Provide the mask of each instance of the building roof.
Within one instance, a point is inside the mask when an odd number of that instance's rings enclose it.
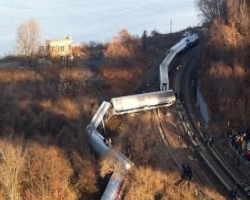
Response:
[[[59,39],[46,40],[47,45],[49,43],[51,45],[58,45],[60,43],[72,44],[73,41],[71,37],[68,37]]]

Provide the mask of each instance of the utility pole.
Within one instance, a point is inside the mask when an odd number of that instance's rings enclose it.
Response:
[[[172,19],[170,19],[170,34],[169,35],[171,40],[172,27]]]

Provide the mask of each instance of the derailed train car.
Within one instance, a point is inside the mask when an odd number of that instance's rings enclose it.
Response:
[[[165,67],[162,63],[159,68],[160,74],[160,83],[159,81],[160,86],[160,90],[163,91],[169,90],[169,82],[168,71],[168,67]]]
[[[123,175],[118,173],[114,172],[111,177],[109,182],[102,196],[101,200],[120,200],[122,196],[124,188],[124,179]]]
[[[147,93],[132,95],[122,97],[112,98],[110,104],[107,102],[103,102],[95,115],[92,119],[90,124],[87,127],[86,132],[88,136],[90,145],[97,155],[103,157],[109,153],[112,152],[115,158],[115,163],[118,163],[120,166],[118,171],[114,171],[101,199],[102,200],[120,200],[124,189],[124,177],[126,173],[134,164],[121,153],[116,152],[112,149],[109,142],[97,131],[97,127],[110,108],[111,103],[113,114],[117,115],[122,114],[136,112],[153,109],[161,107],[171,106],[176,100],[174,92],[171,90],[169,88],[168,72],[170,64],[173,60],[176,54],[190,46],[193,46],[198,40],[198,36],[193,34],[185,33],[183,39],[177,44],[170,49],[167,53],[166,57],[161,65],[160,70],[160,90],[164,90],[162,91]]]
[[[121,198],[124,188],[124,177],[127,172],[133,165],[133,163],[121,153],[120,152],[116,152],[110,145],[106,139],[98,132],[94,124],[89,124],[86,129],[86,134],[87,134],[90,145],[94,151],[98,156],[102,158],[106,156],[109,153],[113,156],[115,164],[115,165],[119,166],[119,171],[114,171],[106,188],[103,195],[102,196],[101,200],[118,200]]]
[[[110,105],[111,104],[105,101],[103,101],[97,112],[95,114],[91,120],[90,124],[93,124],[96,129],[102,120],[103,121],[104,116],[105,116],[109,109]]]
[[[88,137],[88,140],[92,148],[97,155],[102,158],[110,151],[112,151],[113,156],[114,155],[116,162],[120,164],[121,166],[121,168],[120,169],[124,171],[128,170],[133,165],[132,162],[121,153],[120,152],[116,152],[115,150],[111,148],[111,143],[110,145],[106,138],[103,137],[97,130],[93,124],[89,124],[86,129],[86,133]]]
[[[167,51],[165,59],[162,62],[159,69],[160,73],[159,75],[160,77],[160,90],[169,90],[169,82],[168,71],[170,70],[171,66],[170,66],[174,59],[177,54],[199,43],[199,36],[196,34],[192,34],[188,32],[186,32],[183,34],[183,38],[175,45]]]
[[[246,148],[245,157],[250,160],[250,141],[248,141],[246,145]]]
[[[173,91],[171,90],[167,90],[169,91],[162,91],[147,93],[132,95],[114,98],[111,99],[111,104],[113,108],[113,114],[117,115],[129,113],[136,112],[153,109],[161,107],[171,106],[175,101],[175,95]]]
[[[86,129],[86,133],[88,137],[88,141],[91,147],[94,151],[99,157],[103,157],[108,153],[110,149],[107,139],[102,136],[97,130],[94,125],[95,124],[89,124]]]

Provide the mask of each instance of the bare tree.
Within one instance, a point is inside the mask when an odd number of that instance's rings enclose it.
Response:
[[[26,58],[29,58],[30,65],[31,64],[31,60],[34,54],[37,52],[39,40],[40,40],[41,33],[41,29],[40,25],[37,21],[37,20],[33,18],[26,21],[20,25],[17,29],[16,44],[16,51],[18,55],[24,55],[28,57]]]
[[[197,7],[198,7],[202,14],[201,14],[204,19],[205,22],[211,22],[215,20],[216,19],[220,19],[222,15],[224,4],[224,0],[196,0]]]

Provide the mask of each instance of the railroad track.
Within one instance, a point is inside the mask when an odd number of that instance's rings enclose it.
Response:
[[[182,160],[175,149],[176,148],[173,148],[168,139],[169,135],[167,131],[165,131],[164,126],[162,123],[161,118],[161,113],[158,108],[158,110],[153,110],[154,114],[155,121],[156,123],[158,128],[158,132],[159,132],[164,144],[167,149],[168,152],[178,167],[181,172],[182,170]],[[199,197],[203,199],[209,200],[213,199],[213,198],[209,196],[203,191],[199,185],[201,185],[206,188],[206,184],[199,175],[199,173],[195,171],[193,171],[194,177],[195,182],[196,180],[196,185]],[[176,76],[173,86],[173,87],[178,88],[180,83],[177,83],[177,79],[178,81],[183,78],[182,77],[180,71],[179,71]],[[186,54],[186,56],[182,57],[182,60],[187,60],[191,58],[195,55],[195,49]],[[184,127],[181,125],[179,121],[178,120],[176,124],[181,128],[182,135],[183,134],[184,136],[185,131]]]
[[[173,159],[175,163],[178,167],[181,172],[182,170],[182,160],[179,156],[175,149],[173,148],[172,147],[168,138],[169,136],[167,132],[167,130],[166,132],[162,123],[160,113],[158,108],[158,110],[154,110],[154,114],[156,125],[157,123],[158,130],[165,146],[172,159]],[[197,172],[193,170],[194,176],[195,178],[192,180],[195,184],[198,192],[197,192],[196,196],[198,199],[198,197],[203,199],[206,200],[211,200],[214,198],[209,197],[201,188],[199,185],[201,184],[205,187],[206,185],[199,176]],[[198,182],[198,184],[194,182],[194,180]],[[195,190],[194,193],[196,192]]]
[[[193,104],[192,100],[190,96],[190,87],[191,83],[190,79],[190,75],[196,67],[195,62],[192,61],[196,59],[197,46],[191,50],[190,50],[185,57],[184,55],[182,69],[176,74],[173,85],[175,91],[183,93],[183,99],[185,103],[185,109],[183,109],[182,104],[176,104],[176,108],[177,118],[182,119],[184,115],[186,120],[178,120],[177,123],[181,130],[183,134],[188,133],[189,143],[198,150],[197,152],[217,178],[223,185],[229,193],[231,189],[235,187],[235,183],[238,182],[238,195],[241,199],[245,200],[250,199],[249,195],[246,191],[245,184],[244,186],[245,180],[238,176],[227,163],[220,155],[215,148],[209,148],[205,146],[201,136],[203,134],[200,129],[197,128],[197,119],[198,119],[193,110]],[[171,146],[168,139],[168,136],[160,120],[160,114],[158,110],[153,112],[156,120],[159,132],[163,141],[171,156],[181,171],[181,166],[180,159],[175,151]],[[104,99],[101,90],[96,82],[91,82],[91,86],[93,90],[101,103]],[[212,199],[209,197],[199,188],[200,193],[204,199]],[[194,172],[197,178],[200,179],[198,173]],[[203,181],[199,180],[202,184],[205,185]],[[193,137],[196,135],[197,133],[197,137]],[[150,82],[153,81],[151,78]],[[186,125],[189,124],[190,126]]]
[[[188,134],[189,140],[194,147],[199,147],[198,150],[199,155],[203,158],[207,165],[218,179],[224,186],[229,193],[236,185],[237,182],[237,194],[240,199],[250,199],[249,195],[246,191],[248,186],[244,184],[246,180],[242,179],[228,164],[220,155],[215,148],[209,148],[205,145],[202,137],[203,133],[201,131],[197,126],[198,117],[194,114],[194,105],[192,101],[191,94],[190,90],[192,89],[190,85],[191,85],[190,74],[195,70],[196,66],[194,61],[195,59],[195,53],[196,49],[194,47],[190,52],[184,59],[187,65],[183,65],[181,70],[176,76],[174,80],[174,87],[175,91],[183,93],[183,99],[185,103],[185,110],[180,102],[176,104],[176,110],[178,118],[182,120],[184,115],[186,122],[182,121],[179,125],[182,131],[186,132]]]

